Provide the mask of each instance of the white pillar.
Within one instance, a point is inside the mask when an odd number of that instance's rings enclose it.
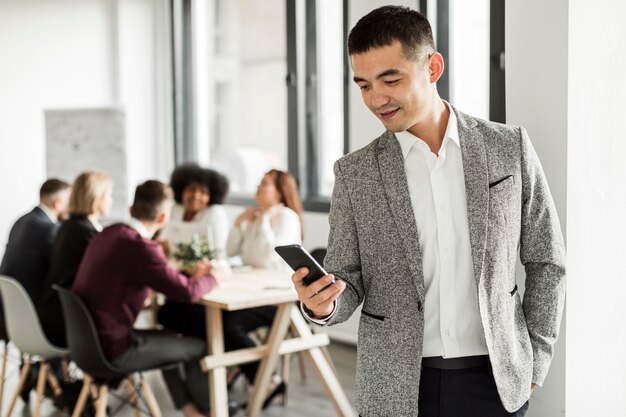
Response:
[[[626,137],[622,125],[626,111],[626,79],[623,74],[626,67],[626,24],[626,3],[621,0],[600,0],[593,2],[569,0],[568,119],[568,194],[567,198],[568,216],[567,228],[569,257],[566,380],[566,408],[568,417],[599,416],[626,416],[626,293]]]
[[[528,131],[532,142],[541,160],[557,209],[562,229],[565,233],[568,216],[567,201],[567,60],[567,0],[555,0],[547,2],[540,0],[507,0],[505,10],[506,91],[507,123],[524,126]],[[556,417],[565,415],[565,367],[566,339],[564,318],[550,371],[542,387],[533,394],[527,417]],[[518,266],[518,274],[523,284],[523,269]]]

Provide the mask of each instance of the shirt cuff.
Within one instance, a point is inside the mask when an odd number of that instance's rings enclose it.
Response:
[[[324,318],[320,319],[316,319],[312,317],[312,312],[309,311],[301,301],[300,304],[300,308],[302,313],[305,317],[308,320],[316,324],[320,325],[324,325],[332,318],[335,313],[337,309],[337,303],[335,300],[332,312],[327,316]]]

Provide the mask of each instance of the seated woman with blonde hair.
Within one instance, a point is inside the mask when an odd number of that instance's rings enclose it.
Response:
[[[274,250],[275,245],[302,244],[303,230],[301,219],[302,207],[295,179],[289,172],[277,170],[271,170],[265,174],[257,189],[255,197],[257,207],[248,208],[237,218],[228,238],[227,249],[227,256],[240,256],[244,264],[260,268],[288,269],[287,265]]]
[[[62,225],[54,241],[51,254],[49,271],[38,308],[41,324],[46,335],[53,344],[63,347],[67,346],[64,320],[59,297],[52,285],[56,284],[64,288],[71,288],[79,266],[87,246],[93,236],[103,229],[98,220],[109,213],[113,203],[112,193],[113,189],[113,179],[107,174],[100,171],[87,171],[79,175],[73,182],[69,202],[68,210],[70,217]]]

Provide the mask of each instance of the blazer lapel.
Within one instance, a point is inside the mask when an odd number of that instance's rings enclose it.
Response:
[[[412,207],[408,187],[401,148],[394,134],[386,131],[379,139],[379,147],[378,162],[386,197],[394,217],[397,228],[401,236],[403,245],[410,268],[413,274],[418,293],[423,300],[425,293],[422,266],[422,256],[419,244],[418,232]]]
[[[457,116],[465,182],[469,231],[475,279],[478,286],[482,275],[486,244],[488,217],[488,172],[486,150],[484,139],[475,128],[477,124],[473,118],[454,109]]]

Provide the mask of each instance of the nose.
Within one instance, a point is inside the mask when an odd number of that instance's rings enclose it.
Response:
[[[373,92],[372,94],[371,103],[373,108],[378,109],[388,104],[390,101],[389,97],[387,95],[377,92]]]

